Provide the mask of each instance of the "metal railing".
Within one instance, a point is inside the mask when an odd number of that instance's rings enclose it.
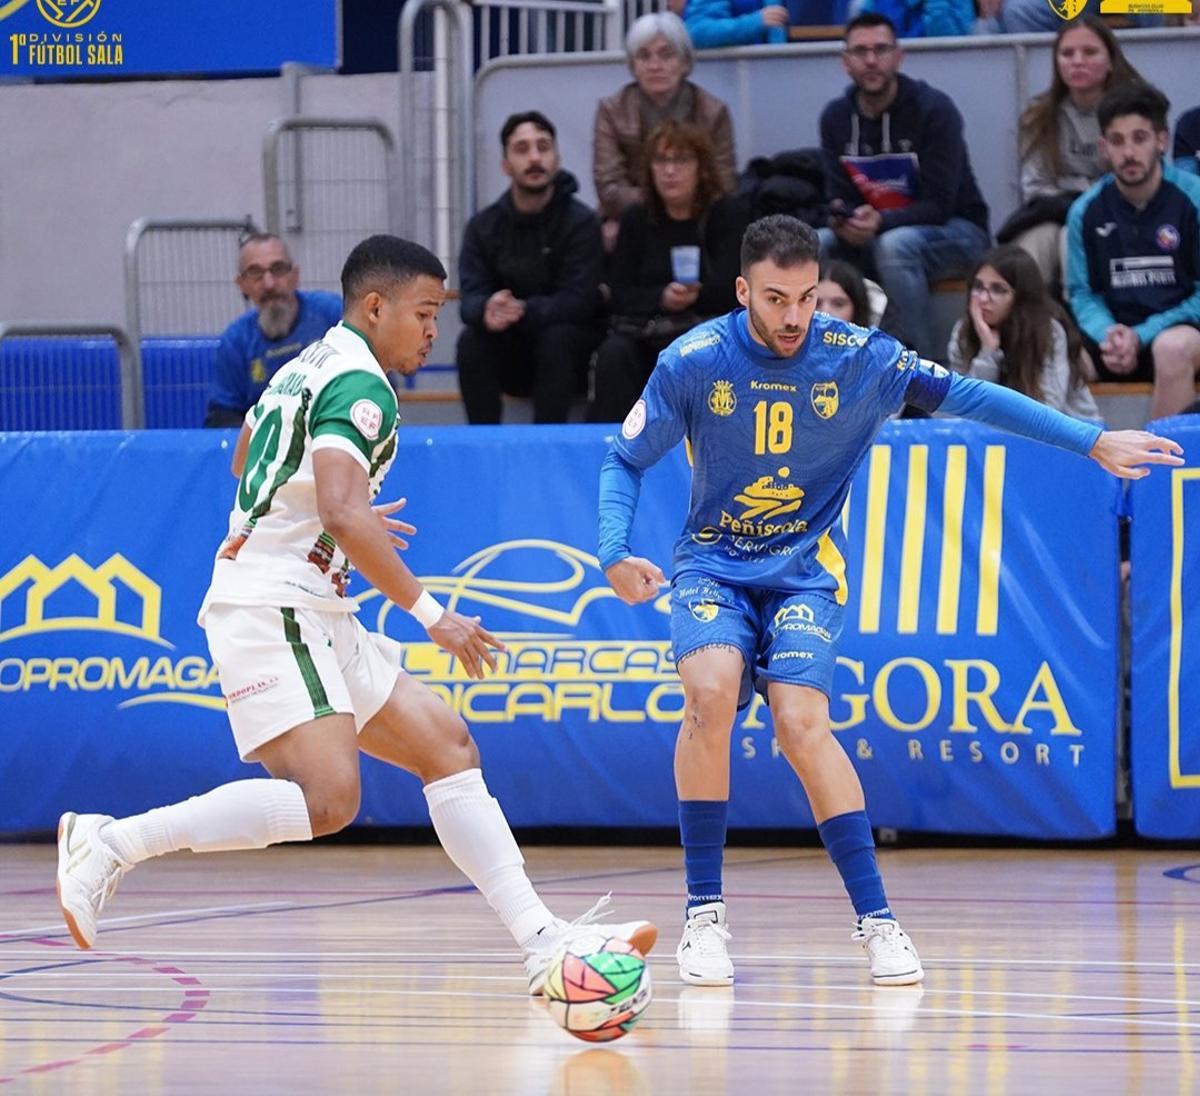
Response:
[[[246,302],[235,282],[240,241],[245,234],[260,231],[250,216],[239,218],[138,218],[126,233],[124,260],[125,272],[126,330],[138,356],[139,425],[199,426],[212,377],[215,346],[212,340],[246,309]]]
[[[474,72],[496,58],[533,53],[554,54],[603,51],[619,46],[626,11],[640,11],[636,0],[490,0],[469,4],[459,0],[411,0],[402,8],[398,28],[400,83],[400,143],[404,151],[402,232],[432,248],[451,271],[462,233],[473,208],[475,163]],[[422,208],[420,195],[432,195],[431,204]]]
[[[124,255],[126,308],[126,331],[136,340],[149,335],[209,335],[220,332],[245,309],[245,302],[235,282],[239,242],[245,234],[259,231],[251,217],[238,218],[139,218],[131,224],[126,234]]]
[[[394,138],[386,124],[375,117],[339,118],[293,115],[272,120],[264,137],[263,156],[264,196],[267,230],[286,238],[302,268],[306,287],[340,292],[340,272],[348,250],[366,236],[378,232],[397,232],[400,220],[399,181]]]
[[[0,324],[0,421],[3,429],[20,430],[43,429],[91,429],[114,428],[113,411],[119,408],[119,425],[125,429],[139,429],[145,424],[139,343],[119,327],[108,325],[21,322]],[[80,355],[80,340],[113,340],[118,364],[115,384],[89,374],[89,365],[103,363],[106,356],[104,346],[94,347],[99,363],[89,363],[86,355]],[[9,352],[14,339],[21,340],[15,353]],[[71,346],[53,345],[69,338]]]

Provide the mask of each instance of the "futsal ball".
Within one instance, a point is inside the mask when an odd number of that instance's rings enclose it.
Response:
[[[650,972],[643,955],[630,942],[598,932],[577,937],[557,953],[551,963],[544,986],[544,995],[551,1015],[556,1022],[573,1036],[589,1042],[605,1042],[621,1038],[634,1027],[652,999]]]

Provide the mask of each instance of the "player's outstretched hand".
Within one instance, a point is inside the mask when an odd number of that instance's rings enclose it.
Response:
[[[1089,455],[1093,459],[1109,472],[1121,478],[1139,479],[1149,474],[1151,469],[1142,466],[1149,464],[1177,466],[1184,464],[1182,447],[1174,441],[1141,430],[1123,430],[1119,431],[1105,431],[1100,434]]]
[[[409,545],[403,536],[412,536],[417,532],[417,528],[409,523],[389,517],[403,508],[407,502],[407,498],[401,498],[393,502],[376,505],[372,508],[382,524],[390,542],[399,550],[405,550]]]
[[[505,650],[505,645],[483,628],[478,617],[467,617],[447,608],[437,621],[428,628],[429,637],[441,648],[457,658],[470,678],[483,679],[485,662],[494,672],[498,666],[494,651]]]
[[[651,600],[657,596],[660,587],[667,582],[661,569],[647,559],[631,556],[609,566],[605,573],[611,586],[621,600],[630,605],[634,605]]]

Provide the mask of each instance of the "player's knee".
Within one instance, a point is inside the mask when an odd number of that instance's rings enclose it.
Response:
[[[817,749],[831,732],[827,714],[817,705],[798,699],[777,702],[772,705],[772,715],[776,737],[785,755],[795,763],[801,763]]]
[[[685,700],[684,727],[694,733],[724,734],[730,730],[736,716],[737,682],[731,686],[715,678],[696,683],[689,688]]]
[[[443,706],[444,714],[439,721],[438,731],[417,774],[424,783],[429,783],[472,768],[480,768],[478,749],[463,719]]]
[[[358,814],[361,798],[361,785],[357,772],[348,771],[343,773],[326,773],[321,778],[303,786],[313,836],[317,837],[338,832],[350,825]]]

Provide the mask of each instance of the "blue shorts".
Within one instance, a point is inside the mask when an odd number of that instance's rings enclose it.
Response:
[[[844,608],[824,592],[791,592],[729,584],[694,572],[686,572],[673,580],[671,598],[671,640],[676,664],[697,651],[712,646],[729,646],[742,652],[745,669],[737,707],[748,706],[754,687],[765,694],[768,681],[812,687],[830,697],[839,639],[843,626]]]

